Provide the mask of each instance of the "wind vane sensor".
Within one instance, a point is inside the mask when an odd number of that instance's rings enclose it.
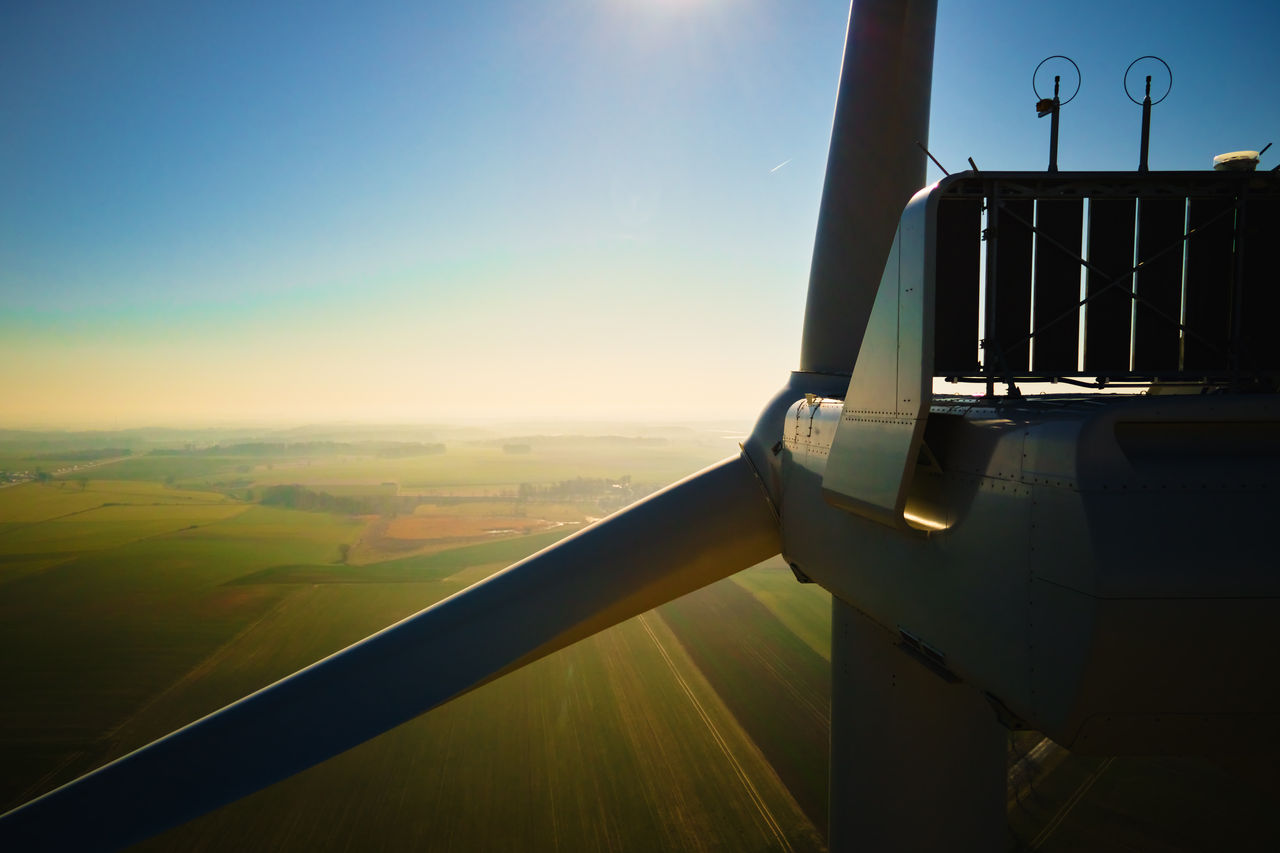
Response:
[[[1074,99],[1080,88],[1081,78],[1078,66],[1068,57],[1061,55],[1054,55],[1042,60],[1036,67],[1032,78],[1033,90],[1037,97],[1036,109],[1038,117],[1043,118],[1047,115],[1051,117],[1050,142],[1048,172],[1058,172],[1057,159],[1059,128],[1059,113],[1062,106]],[[1038,89],[1036,80],[1040,70],[1045,64],[1056,59],[1069,63],[1075,71],[1077,80],[1075,89],[1066,100],[1061,100],[1060,95],[1061,75],[1054,75],[1053,94],[1051,98],[1042,96]]]

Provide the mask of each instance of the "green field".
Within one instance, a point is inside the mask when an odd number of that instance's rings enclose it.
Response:
[[[205,485],[224,480],[247,477],[261,459],[231,456],[199,457],[145,455],[130,458],[94,469],[93,473],[114,479],[200,485]]]
[[[658,608],[695,662],[775,768],[815,826],[827,826],[827,766],[830,729],[830,664],[772,614],[770,610],[732,577]],[[774,565],[751,569],[748,573],[791,577],[791,570]]]
[[[431,554],[390,560],[364,565],[331,564],[325,565],[281,564],[237,578],[235,584],[401,583],[431,581],[446,584],[450,594],[557,541],[570,533],[571,529],[560,529],[552,532],[499,540],[491,542],[454,548]],[[476,567],[488,570],[476,576]]]
[[[716,457],[703,446],[647,445],[627,459],[589,442],[578,450],[558,440],[551,451],[513,455],[483,444],[440,455],[397,459],[255,460],[247,474],[242,459],[144,455],[100,467],[89,480],[23,484],[0,490],[0,643],[13,652],[0,659],[0,802],[10,806],[151,740],[395,621],[574,531],[579,523],[528,536],[502,537],[354,566],[343,557],[378,520],[260,505],[243,499],[246,476],[254,488],[295,482],[337,496],[409,494],[422,487],[423,511],[468,517],[510,512],[508,505],[474,501],[483,491],[585,478],[662,478],[690,472]],[[821,850],[823,833],[738,715],[660,614],[652,612],[571,647],[299,776],[149,842],[139,849],[299,849]],[[529,516],[579,522],[592,513],[590,500],[528,502]],[[769,635],[790,631],[762,605]],[[772,567],[756,580],[772,589]]]
[[[830,661],[831,596],[815,584],[800,586],[784,560],[780,556],[767,561],[759,566],[734,575],[731,580],[749,592],[795,635],[826,661]]]

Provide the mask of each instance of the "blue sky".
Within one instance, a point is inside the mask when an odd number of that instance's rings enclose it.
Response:
[[[561,0],[541,3],[146,3],[8,4],[0,12],[0,357],[0,425],[122,426],[165,423],[536,417],[750,418],[796,362],[810,252],[848,8],[846,3],[749,0]],[[1139,112],[1120,88],[1125,65],[1142,54],[1159,54],[1174,68],[1174,92],[1154,112],[1152,168],[1206,168],[1215,152],[1260,147],[1280,134],[1272,87],[1280,77],[1280,6],[1261,0],[1218,6],[1184,2],[984,3],[940,0],[930,148],[948,168],[1043,168],[1049,127],[1034,115],[1030,72],[1045,55],[1068,54],[1084,72],[1080,96],[1063,110],[1061,167],[1127,169],[1136,165]]]

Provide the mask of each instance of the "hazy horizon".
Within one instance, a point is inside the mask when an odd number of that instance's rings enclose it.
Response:
[[[264,429],[279,430],[339,427],[377,428],[385,427],[482,426],[501,426],[509,422],[501,410],[495,409],[492,413],[452,417],[446,413],[434,414],[428,411],[416,416],[394,414],[361,416],[341,411],[300,415],[280,414],[259,414],[192,416],[178,414],[124,415],[109,417],[69,414],[63,417],[10,417],[0,413],[0,431],[47,432],[115,432],[157,429],[190,430],[213,429]],[[584,423],[592,428],[614,424],[659,425],[687,424],[695,427],[727,423],[752,424],[758,412],[727,414],[723,418],[685,417],[704,407],[692,405],[685,409],[674,406],[668,411],[642,411],[606,413],[584,420],[568,415],[557,417],[553,414],[521,422],[547,425],[579,432],[575,425]]]
[[[85,424],[42,424],[22,425],[0,420],[0,433],[20,433],[34,435],[95,435],[165,433],[261,433],[265,435],[288,433],[347,433],[352,434],[400,431],[421,433],[478,431],[486,436],[558,437],[563,436],[601,437],[613,436],[626,437],[656,433],[693,432],[747,434],[754,419],[660,417],[647,415],[633,418],[553,418],[514,420],[484,416],[428,419],[336,419],[300,420],[278,419],[203,421],[142,422],[112,426]]]

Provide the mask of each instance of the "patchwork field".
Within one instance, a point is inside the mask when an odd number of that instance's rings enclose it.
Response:
[[[611,477],[628,472],[634,479],[659,485],[669,483],[738,451],[735,443],[729,440],[708,441],[694,445],[671,442],[644,447],[643,453],[630,452],[624,460],[617,444],[577,445],[557,441],[542,445],[534,443],[529,454],[509,454],[500,446],[474,445],[451,446],[445,454],[404,459],[375,459],[356,457],[318,458],[278,463],[267,469],[261,464],[252,471],[254,481],[259,484],[296,483],[304,485],[351,485],[370,482],[395,482],[403,490],[454,494],[454,486],[468,487],[472,494],[493,495],[516,489],[521,482],[552,482],[580,477],[585,478]],[[625,464],[625,471],[619,471],[620,463]]]
[[[566,524],[546,519],[521,515],[456,515],[446,512],[434,512],[429,514],[416,512],[413,516],[390,519],[382,535],[387,538],[408,541],[472,539],[490,536],[515,535],[528,535]]]
[[[452,593],[578,529],[601,510],[594,495],[555,500],[555,489],[583,490],[589,475],[600,475],[599,501],[617,500],[608,482],[629,484],[637,470],[660,472],[678,463],[668,447],[652,458],[606,460],[591,448],[581,468],[566,449],[546,460],[527,453],[495,483],[525,484],[525,497],[475,494],[485,483],[443,484],[458,473],[436,476],[431,496],[385,485],[393,461],[418,476],[443,456],[371,461],[368,471],[346,458],[312,467],[308,489],[342,499],[398,499],[391,515],[355,515],[263,505],[250,497],[306,467],[256,460],[247,475],[234,458],[196,473],[236,472],[241,480],[193,490],[191,460],[178,456],[141,457],[102,467],[124,470],[120,478],[27,483],[0,490],[0,643],[10,652],[0,664],[0,806],[12,805],[166,733]],[[276,849],[821,850],[822,831],[660,612],[639,617],[485,687],[328,763],[143,845],[138,849]],[[422,550],[393,558],[368,546],[371,531]],[[685,448],[682,474],[707,461]],[[763,606],[758,614],[787,631]]]

